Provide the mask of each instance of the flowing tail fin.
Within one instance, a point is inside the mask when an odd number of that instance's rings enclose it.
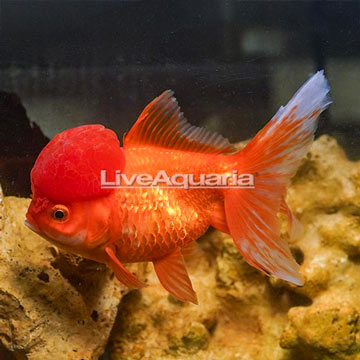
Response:
[[[329,87],[323,71],[319,71],[308,80],[296,93],[285,107],[281,107],[270,121],[241,152],[232,156],[236,167],[243,173],[250,173],[255,175],[255,189],[225,189],[225,213],[227,225],[237,247],[249,264],[264,272],[299,285],[303,283],[298,271],[299,266],[292,257],[287,243],[280,238],[280,222],[277,214],[280,212],[287,213],[291,220],[291,213],[284,200],[287,185],[299,166],[300,160],[307,151],[314,137],[318,116],[330,105],[331,101],[328,96]]]

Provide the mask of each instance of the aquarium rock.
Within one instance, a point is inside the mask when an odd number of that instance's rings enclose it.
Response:
[[[0,196],[0,356],[24,360],[46,360],[50,359],[63,360],[96,360],[103,352],[116,316],[118,305],[125,290],[104,265],[63,253],[24,226],[25,213],[31,199]]]

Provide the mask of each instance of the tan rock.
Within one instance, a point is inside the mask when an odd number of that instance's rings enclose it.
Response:
[[[103,352],[117,312],[117,307],[121,298],[119,283],[111,277],[111,272],[103,265],[74,256],[59,253],[57,249],[25,227],[24,218],[30,200],[12,197],[0,197],[0,341],[3,345],[2,352],[8,356],[10,351],[18,359],[45,360],[49,359],[64,360],[97,359]]]
[[[359,353],[360,347],[358,336],[358,326],[359,314],[357,310],[353,307],[343,303],[328,303],[324,304],[313,305],[309,307],[294,307],[288,312],[290,323],[284,331],[281,338],[281,346],[285,348],[297,348],[299,352],[306,354],[306,358],[311,358],[346,359]]]
[[[358,322],[360,307],[360,274],[359,269],[360,231],[359,215],[360,195],[359,180],[360,164],[348,161],[334,139],[324,136],[315,142],[298,173],[288,194],[289,202],[305,226],[305,234],[293,244],[303,252],[304,261],[301,267],[301,272],[305,280],[305,285],[301,288],[295,288],[294,291],[305,296],[312,304],[306,307],[293,307],[289,312],[289,322],[281,337],[281,345],[312,359],[360,359],[360,351],[359,326]]]

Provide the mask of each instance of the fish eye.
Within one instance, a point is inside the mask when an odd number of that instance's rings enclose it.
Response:
[[[69,211],[68,210],[66,206],[61,205],[57,205],[52,208],[51,213],[52,218],[58,221],[64,221],[67,219]]]

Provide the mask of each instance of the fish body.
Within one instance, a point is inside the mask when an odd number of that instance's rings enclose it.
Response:
[[[200,189],[166,188],[160,185],[158,188],[148,187],[132,189],[115,189],[113,196],[118,207],[120,230],[121,236],[116,239],[114,245],[117,249],[117,255],[120,260],[126,262],[150,261],[162,257],[175,249],[185,247],[198,238],[206,231],[211,224],[213,209],[217,204],[223,203],[223,194],[217,189]],[[133,174],[141,174],[149,170],[149,174],[155,177],[159,171],[165,171],[170,177],[174,174],[186,174],[193,173],[197,179],[200,174],[215,172],[224,173],[223,166],[213,166],[213,164],[222,164],[217,160],[218,155],[184,153],[177,151],[166,151],[148,148],[125,151],[125,157],[129,160],[123,172],[129,176]]]
[[[299,285],[303,284],[297,266],[286,242],[280,238],[279,213],[287,214],[292,235],[299,233],[299,224],[285,202],[286,187],[311,143],[316,129],[318,116],[330,103],[328,96],[329,88],[322,72],[318,72],[305,83],[285,107],[281,107],[277,113],[244,149],[239,151],[221,136],[189,124],[183,116],[171,91],[166,91],[147,106],[129,133],[124,135],[122,148],[114,132],[99,125],[87,125],[64,131],[53,139],[40,154],[31,173],[33,195],[25,223],[33,230],[61,248],[109,265],[121,282],[130,287],[140,288],[145,285],[133,274],[122,263],[152,261],[161,284],[180,301],[198,302],[185,266],[184,255],[193,252],[195,241],[211,226],[231,235],[236,246],[248,263],[266,274],[272,274]],[[224,186],[196,186],[189,188],[164,182],[153,186],[138,186],[136,182],[115,188],[102,186],[100,173],[104,170],[114,178],[117,171],[130,179],[139,173],[154,178],[161,172],[171,177],[190,173],[196,183],[205,174],[229,175],[234,174],[253,174],[256,183],[251,187],[231,187],[231,181]]]

